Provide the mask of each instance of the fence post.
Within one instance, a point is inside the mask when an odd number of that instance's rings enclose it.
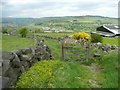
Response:
[[[65,52],[64,48],[65,50],[64,45],[64,40],[60,42],[62,42],[62,60],[65,60]]]
[[[89,42],[86,42],[86,60],[88,63],[89,57]]]

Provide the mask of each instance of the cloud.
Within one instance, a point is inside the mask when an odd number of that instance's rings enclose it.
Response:
[[[108,0],[72,0],[68,1],[62,0],[5,0],[1,2],[2,8],[2,16],[5,17],[42,17],[59,16],[73,16],[90,15],[99,15],[111,17],[117,17],[118,15],[118,9],[117,11],[118,5],[118,0],[109,0],[109,3]]]

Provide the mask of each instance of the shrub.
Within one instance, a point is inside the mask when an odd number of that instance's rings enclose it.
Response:
[[[72,35],[72,38],[78,40],[85,40],[90,41],[91,39],[90,35],[88,33],[82,32],[78,32],[80,33],[76,33]]]
[[[26,27],[24,27],[20,29],[19,32],[21,36],[22,37],[26,37],[28,32],[28,31]]]
[[[42,32],[40,28],[35,28],[35,33],[41,33]]]
[[[8,32],[7,28],[2,27],[4,28],[2,28],[2,33],[5,34],[5,33],[8,34]]]
[[[34,66],[29,69],[30,70],[22,74],[19,80],[16,85],[16,88],[40,88],[44,87],[44,88],[48,87],[52,87],[50,86],[53,82],[54,78],[54,74],[55,70],[61,66],[62,66],[62,62],[58,61],[54,61],[50,60],[49,61],[43,60],[45,61],[41,61],[35,64],[34,65]]]
[[[91,42],[94,43],[101,42],[102,44],[103,37],[96,33],[92,33],[94,34],[91,34]]]

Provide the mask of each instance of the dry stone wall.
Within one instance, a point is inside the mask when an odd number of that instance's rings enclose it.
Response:
[[[48,47],[48,46],[45,45],[43,41],[38,41],[37,45],[34,47],[27,48],[18,50],[17,51],[9,52],[2,52],[2,59],[1,63],[2,71],[1,77],[2,75],[2,88],[10,88],[15,87],[13,86],[17,83],[16,82],[21,74],[26,71],[35,63],[41,60],[49,60],[53,58],[50,50]]]

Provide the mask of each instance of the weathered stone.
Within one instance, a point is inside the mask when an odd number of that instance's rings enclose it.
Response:
[[[16,68],[20,68],[21,64],[19,58],[15,58],[17,59],[13,59],[12,62],[10,62],[11,67]]]
[[[15,57],[12,53],[8,52],[2,52],[2,60],[11,60]]]
[[[0,76],[2,76],[2,67],[0,67]]]
[[[47,51],[41,58],[41,59],[45,59],[46,60],[50,59],[50,55]]]
[[[34,59],[33,58],[32,63],[35,63],[39,61],[41,59],[37,60],[39,59]]]
[[[18,50],[13,53],[16,53],[19,57],[22,53],[22,50]]]
[[[93,57],[100,57],[101,55],[97,53],[94,53]]]
[[[27,49],[22,49],[23,54],[27,54],[30,53],[28,54],[32,53],[32,52],[31,48],[25,48]]]
[[[22,73],[26,71],[25,70],[24,66],[21,66],[20,69]]]
[[[117,49],[117,46],[111,46],[111,50],[113,50]]]
[[[4,60],[2,66],[2,74],[4,75],[6,71],[10,68],[10,60]]]
[[[30,68],[30,66],[29,62],[25,61],[21,61],[22,66],[24,66],[25,70],[29,68]]]
[[[21,61],[25,61],[23,60],[28,61],[29,61],[33,58],[29,55],[21,55],[20,58]]]
[[[17,75],[13,68],[10,68],[6,71],[4,76],[6,77],[13,78],[17,78]]]
[[[0,61],[0,67],[2,67],[2,61]]]
[[[9,83],[9,78],[7,77],[1,77],[0,75],[0,81],[2,81],[2,85],[1,83],[3,89],[4,88],[8,88],[8,86],[10,82]]]

